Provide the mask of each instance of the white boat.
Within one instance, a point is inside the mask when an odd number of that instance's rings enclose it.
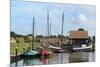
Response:
[[[60,47],[57,47],[49,45],[48,48],[52,49],[54,53],[64,53],[66,51]]]
[[[85,51],[87,51],[92,50],[92,46],[94,45],[90,44],[89,46],[86,46],[86,44],[82,44],[82,46],[80,47],[73,47],[73,51],[82,51],[80,50]]]
[[[57,47],[49,45],[48,47],[50,48],[59,50],[63,48],[59,47]]]

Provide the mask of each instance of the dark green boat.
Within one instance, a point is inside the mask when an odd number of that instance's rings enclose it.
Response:
[[[34,50],[30,50],[30,51],[24,53],[23,56],[26,57],[39,57],[40,55],[39,51]]]
[[[36,51],[30,50],[32,51],[26,52],[25,51],[24,55],[37,55],[39,53]]]

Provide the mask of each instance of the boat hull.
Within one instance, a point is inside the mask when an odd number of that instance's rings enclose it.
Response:
[[[37,58],[42,56],[39,54],[35,54],[37,55],[23,55],[23,58]]]
[[[74,50],[74,49],[71,51],[76,52],[80,51],[85,52],[89,52],[93,50],[90,48],[86,48],[88,49],[78,49]]]

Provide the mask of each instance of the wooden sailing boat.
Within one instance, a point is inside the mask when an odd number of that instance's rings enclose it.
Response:
[[[56,46],[51,46],[49,43],[49,48],[53,49],[55,53],[61,53],[65,51],[60,47],[57,47],[58,46],[54,47]],[[64,14],[63,12],[62,19],[62,25],[61,29],[62,27],[61,32],[62,37],[63,35],[63,30],[64,18]],[[62,45],[62,38],[61,36],[60,41],[61,42],[60,46]],[[48,26],[49,26],[49,25],[48,24]]]
[[[53,53],[48,50],[47,51],[47,47],[43,47],[40,53],[42,56],[47,56],[51,54]],[[48,40],[47,40],[49,44],[50,36],[49,38],[50,34],[50,33],[49,20],[49,12],[47,12],[47,23],[48,35]],[[45,50],[45,48],[46,48],[46,49]]]
[[[27,56],[25,57],[29,56],[33,57],[34,56],[40,56],[40,51],[36,49],[34,49],[34,28],[35,22],[35,18],[33,18],[33,27],[32,31],[33,29],[32,36],[32,50],[30,50],[24,53],[24,56]]]

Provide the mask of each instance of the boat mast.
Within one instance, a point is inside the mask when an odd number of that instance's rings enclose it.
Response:
[[[35,21],[34,23],[35,19],[33,16],[33,26],[32,30],[33,28],[32,33],[32,50],[34,47],[34,25]]]
[[[62,24],[61,35],[61,46],[63,43],[62,44],[63,39],[63,32],[64,20],[64,13],[63,11],[62,20]],[[63,60],[63,53],[61,56],[61,64]]]
[[[47,11],[47,24],[48,36],[47,34],[48,38],[48,42],[49,44],[50,36],[50,27],[49,16],[49,11]]]
[[[62,30],[61,34],[63,37],[63,31],[64,19],[64,13],[63,11],[62,20]]]
[[[51,21],[50,24],[50,31],[49,35],[51,35]]]
[[[48,38],[50,33],[49,31],[49,27],[50,29],[49,24],[49,12],[47,10],[47,24],[48,34]]]
[[[61,26],[62,24],[61,29],[61,36],[60,41],[60,45],[62,45],[63,34],[63,30],[64,20],[64,13],[63,11],[62,19],[62,23]]]

